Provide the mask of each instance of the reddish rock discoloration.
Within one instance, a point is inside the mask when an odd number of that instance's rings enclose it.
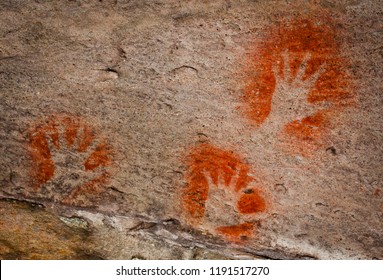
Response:
[[[242,223],[242,224],[231,226],[219,227],[215,230],[229,240],[233,242],[237,242],[242,240],[248,238],[252,237],[254,233],[254,224],[252,223]]]

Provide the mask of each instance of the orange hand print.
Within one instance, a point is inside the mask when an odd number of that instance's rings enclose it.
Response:
[[[250,64],[253,70],[253,74],[244,91],[243,99],[244,103],[243,109],[247,118],[258,128],[264,129],[259,133],[268,134],[272,140],[278,138],[290,146],[290,151],[306,155],[312,150],[319,148],[323,143],[327,131],[336,112],[341,108],[354,102],[351,77],[346,70],[348,63],[346,59],[341,56],[341,48],[338,42],[339,35],[331,20],[324,16],[325,21],[306,19],[292,20],[284,23],[278,28],[272,28],[270,39],[265,40],[256,47],[255,54]]]
[[[251,237],[254,231],[254,226],[253,222],[257,213],[265,211],[266,207],[265,201],[259,193],[259,189],[255,187],[249,186],[252,179],[249,175],[249,169],[247,165],[242,163],[241,159],[231,152],[219,149],[209,144],[203,144],[193,149],[188,158],[188,163],[189,171],[186,179],[188,183],[188,187],[183,194],[184,209],[189,222],[195,226],[199,226],[213,231],[232,241],[238,241],[242,238]]]
[[[44,197],[59,201],[66,204],[71,204],[82,205],[89,195],[100,193],[104,190],[103,186],[107,181],[110,175],[108,169],[112,161],[112,151],[109,145],[105,139],[97,135],[94,129],[93,129],[79,118],[70,116],[52,116],[48,121],[33,128],[30,134],[30,149],[33,163],[31,174],[32,178],[32,186],[34,191],[39,191]]]

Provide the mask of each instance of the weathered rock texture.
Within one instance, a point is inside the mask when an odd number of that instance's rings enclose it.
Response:
[[[129,0],[80,1],[0,0],[0,183],[0,258],[5,259],[156,259],[276,258],[363,259],[383,258],[383,184],[382,107],[383,5],[382,1],[222,1],[153,1]]]

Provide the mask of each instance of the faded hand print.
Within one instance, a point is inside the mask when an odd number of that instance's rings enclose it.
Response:
[[[32,168],[32,177],[34,190],[44,197],[67,204],[83,205],[87,197],[104,191],[104,185],[110,175],[107,168],[111,165],[112,152],[105,139],[96,134],[93,129],[77,117],[61,116],[57,116],[51,118],[45,125],[39,126],[31,133],[31,142],[30,147],[33,160],[35,164]]]
[[[90,143],[85,143],[84,140],[87,136],[86,132],[87,128],[83,126],[78,129],[77,134],[73,143],[63,137],[65,130],[58,130],[58,141],[52,141],[52,137],[46,136],[48,145],[55,168],[53,177],[46,183],[52,185],[52,191],[60,193],[68,197],[63,201],[67,202],[76,197],[80,192],[86,188],[86,183],[93,182],[98,179],[101,178],[106,171],[105,166],[101,165],[102,164],[91,165],[92,156],[100,143],[95,139]]]

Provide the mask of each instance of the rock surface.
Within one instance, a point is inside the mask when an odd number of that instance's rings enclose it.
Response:
[[[0,212],[0,259],[247,259],[260,258],[283,259],[383,259],[383,161],[382,82],[383,6],[381,1],[262,1],[174,1],[74,0],[70,1],[6,0],[0,2]]]

